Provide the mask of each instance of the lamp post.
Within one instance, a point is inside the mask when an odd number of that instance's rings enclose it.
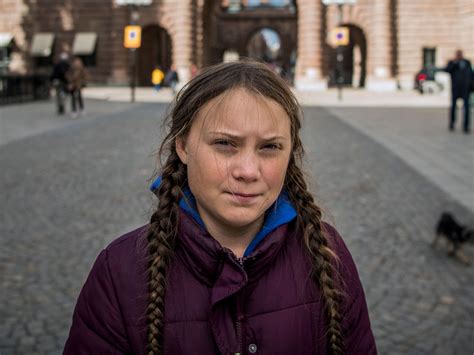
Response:
[[[135,94],[137,71],[137,48],[139,48],[141,44],[141,29],[139,26],[136,26],[139,18],[138,6],[145,5],[150,5],[153,0],[115,0],[117,6],[127,6],[129,14],[129,24],[125,29],[125,33],[124,46],[130,49],[130,54],[131,58],[130,63],[131,64],[130,71],[131,103],[135,102]],[[127,31],[127,27],[129,27],[129,30]],[[134,27],[138,27],[138,28],[132,29]]]
[[[336,50],[336,77],[338,92],[338,101],[342,101],[343,97],[342,96],[342,92],[343,88],[342,85],[344,81],[343,74],[343,63],[344,57],[342,45],[338,44]],[[342,26],[343,18],[343,5],[340,3],[337,4],[338,10],[338,26]]]
[[[344,70],[343,63],[344,59],[343,46],[347,45],[349,33],[346,32],[345,36],[340,33],[336,33],[337,36],[336,41],[336,63],[335,78],[338,91],[338,100],[342,102],[342,92],[344,80],[343,74]],[[330,5],[337,5],[338,13],[338,17],[337,21],[340,30],[342,28],[343,18],[343,5],[347,4],[352,5],[356,4],[357,0],[322,0],[322,3],[327,6]]]
[[[136,82],[137,72],[137,48],[130,48],[131,58],[130,78],[131,96],[131,102],[134,103],[135,101]],[[129,9],[130,17],[130,25],[135,25],[139,19],[139,15],[137,5],[133,4],[128,5]]]

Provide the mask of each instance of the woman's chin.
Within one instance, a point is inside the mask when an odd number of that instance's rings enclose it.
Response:
[[[243,214],[241,213],[239,214],[231,214],[224,216],[223,220],[225,224],[234,229],[242,229],[250,228],[256,224],[261,225],[262,219],[263,214],[253,213],[247,213]]]

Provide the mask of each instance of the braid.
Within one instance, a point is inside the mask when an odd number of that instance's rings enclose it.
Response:
[[[182,187],[186,179],[186,173],[185,168],[177,156],[176,152],[172,152],[165,163],[162,174],[162,180],[157,193],[159,199],[158,208],[152,215],[148,234],[148,245],[150,254],[149,275],[149,303],[146,311],[147,315],[147,355],[153,355],[160,354],[162,350],[163,338],[164,309],[166,286],[166,278],[174,247],[174,242],[177,231],[178,219],[178,208],[179,201],[182,195]]]
[[[331,354],[336,355],[343,354],[343,341],[341,327],[340,302],[341,292],[335,285],[334,279],[337,275],[333,263],[338,258],[330,248],[327,240],[322,230],[321,219],[321,210],[314,202],[313,196],[308,192],[306,183],[301,170],[296,164],[292,157],[288,167],[287,179],[286,184],[290,200],[294,203],[298,212],[299,225],[303,227],[303,232],[304,242],[308,252],[312,260],[312,278],[320,288],[322,292],[325,312],[328,319],[328,325],[329,345],[331,350]]]

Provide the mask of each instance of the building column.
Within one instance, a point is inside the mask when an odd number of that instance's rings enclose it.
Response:
[[[320,0],[300,0],[298,3],[298,32],[297,55],[295,82],[296,88],[300,90],[323,90],[327,89],[327,81],[322,75],[322,61],[323,55],[322,51],[321,26],[321,18],[322,4]]]
[[[183,85],[190,80],[190,70],[192,55],[192,15],[193,17],[191,0],[180,0],[173,3],[174,20],[172,36],[172,61],[176,68],[179,78],[180,85]]]
[[[204,0],[197,0],[196,5],[193,10],[194,14],[193,15],[195,18],[194,22],[196,27],[195,32],[195,36],[194,41],[196,41],[196,49],[195,58],[196,62],[194,64],[199,68],[203,68],[204,50],[203,46],[204,34],[204,25],[203,20],[204,4]]]
[[[397,89],[396,81],[392,75],[391,68],[392,50],[391,15],[390,0],[378,0],[374,2],[373,13],[373,26],[369,43],[368,64],[369,71],[366,82],[366,89],[374,91],[393,91]]]

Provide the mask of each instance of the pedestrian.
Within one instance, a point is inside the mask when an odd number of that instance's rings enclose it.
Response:
[[[176,91],[176,87],[179,81],[178,73],[177,73],[175,65],[173,64],[168,70],[165,77],[165,81],[166,85],[172,88],[173,93],[177,92]]]
[[[190,71],[191,79],[193,79],[199,72],[199,70],[197,66],[193,63],[192,63],[190,67]]]
[[[67,73],[69,91],[71,95],[71,117],[76,118],[85,114],[84,105],[82,94],[82,89],[87,85],[88,74],[84,66],[82,60],[78,57],[74,57],[71,67]]]
[[[463,99],[463,104],[464,112],[463,131],[466,133],[470,133],[470,98],[472,71],[472,67],[470,61],[464,58],[462,50],[457,50],[454,59],[449,61],[445,69],[451,75],[451,104],[450,113],[449,130],[452,131],[455,129],[457,103],[458,99]]]
[[[301,168],[303,149],[299,134],[301,110],[288,84],[265,65],[250,61],[220,64],[207,68],[187,84],[177,97],[169,118],[170,129],[160,150],[165,162],[152,188],[159,200],[149,224],[127,234],[113,242],[100,253],[79,296],[64,354],[96,353],[179,354],[376,354],[364,293],[354,262],[342,239],[334,228],[321,220],[321,210],[308,190]]]
[[[160,67],[161,66],[156,66],[152,72],[152,83],[156,91],[159,91],[161,88],[162,83],[165,76],[163,72]]]
[[[65,101],[67,96],[68,90],[68,83],[67,79],[66,74],[70,69],[69,56],[66,52],[62,52],[59,56],[59,59],[53,68],[53,71],[50,78],[53,86],[55,90],[56,98],[56,109],[58,114],[60,115],[64,114],[65,110]]]

